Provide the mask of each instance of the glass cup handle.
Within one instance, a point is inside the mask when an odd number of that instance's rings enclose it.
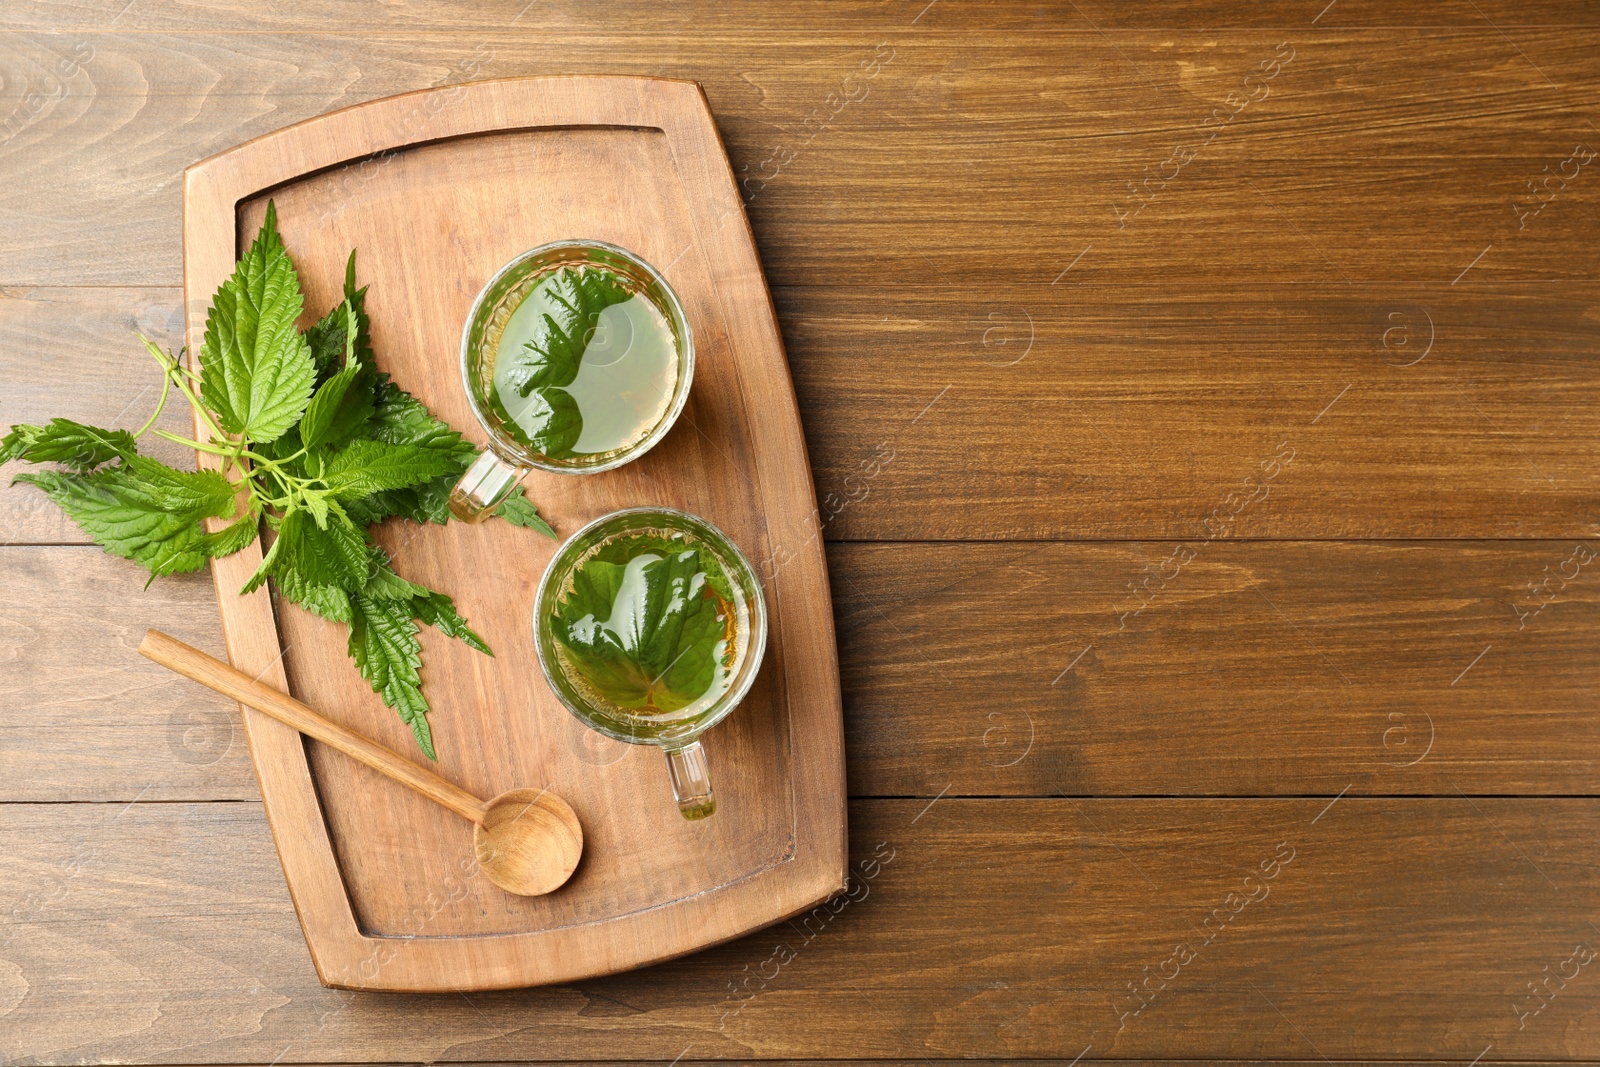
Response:
[[[708,760],[703,746],[697,740],[681,747],[664,749],[670,778],[680,811],[684,818],[694,820],[709,816],[715,811],[716,803],[709,776]]]
[[[468,523],[480,523],[511,494],[530,468],[512,466],[504,462],[491,450],[485,450],[466,471],[451,492],[449,499],[449,510],[455,518]]]

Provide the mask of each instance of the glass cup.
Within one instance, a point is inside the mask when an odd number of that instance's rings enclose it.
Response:
[[[685,406],[693,376],[694,348],[691,327],[675,294],[657,270],[626,249],[595,240],[568,240],[546,244],[525,252],[498,270],[475,299],[464,328],[460,351],[464,386],[475,415],[489,436],[489,445],[457,483],[449,499],[450,512],[457,518],[470,523],[480,522],[512,493],[523,477],[533,469],[566,474],[590,474],[612,469],[643,455],[666,435]],[[669,328],[676,350],[676,373],[671,392],[655,424],[640,438],[614,450],[559,457],[544,455],[518,439],[506,426],[505,412],[493,400],[495,364],[502,334],[514,313],[541,282],[558,270],[589,265],[605,267],[623,277],[625,286],[650,302]],[[605,339],[607,365],[630,358],[632,334]],[[586,339],[585,364],[600,340],[597,333]]]
[[[557,551],[543,574],[534,605],[534,637],[540,664],[551,689],[578,720],[597,732],[625,743],[657,745],[666,755],[671,783],[681,813],[688,819],[701,819],[716,810],[707,759],[699,737],[729,714],[745,698],[759,670],[766,644],[767,620],[763,591],[748,560],[723,532],[697,516],[665,507],[641,507],[612,512],[584,526]],[[710,692],[683,708],[668,712],[631,710],[615,705],[590,686],[554,633],[552,619],[558,599],[571,591],[577,568],[623,535],[649,533],[681,540],[709,552],[726,576],[736,598],[733,661],[727,675],[727,687],[713,697]]]

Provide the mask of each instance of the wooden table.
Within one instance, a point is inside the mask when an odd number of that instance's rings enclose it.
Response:
[[[235,709],[135,656],[149,625],[219,653],[217,602],[207,574],[155,583],[91,546],[31,488],[0,491],[0,1052],[4,1062],[326,1063],[371,1061],[1169,1059],[1541,1061],[1600,1058],[1599,568],[1600,320],[1600,7],[1574,2],[1314,0],[1247,7],[1207,0],[1128,10],[1114,3],[800,2],[303,3],[11,0],[0,14],[0,425],[61,415],[132,428],[144,420],[159,380],[129,331],[175,345],[182,329],[179,174],[187,163],[293,121],[365,99],[472,78],[579,71],[657,74],[703,82],[743,185],[789,349],[825,523],[844,678],[855,883],[826,911],[672,964],[573,986],[465,996],[362,996],[317,985],[264,823]]]

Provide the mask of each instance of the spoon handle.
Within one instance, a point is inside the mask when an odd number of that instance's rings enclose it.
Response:
[[[142,641],[138,652],[156,663],[268,715],[332,747],[477,824],[483,823],[486,805],[467,791],[367,738],[325,718],[311,708],[230,666],[164,633],[151,628]]]

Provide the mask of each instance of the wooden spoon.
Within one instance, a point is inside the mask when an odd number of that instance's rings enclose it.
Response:
[[[564,884],[574,872],[582,852],[582,829],[574,812],[562,798],[546,790],[522,788],[506,791],[485,804],[471,793],[366,738],[321,716],[308,706],[281,693],[230,666],[159,631],[149,629],[138,650],[145,657],[203,685],[262,712],[346,754],[474,823],[474,847],[481,869],[494,884],[514,894],[529,896],[547,894]]]

